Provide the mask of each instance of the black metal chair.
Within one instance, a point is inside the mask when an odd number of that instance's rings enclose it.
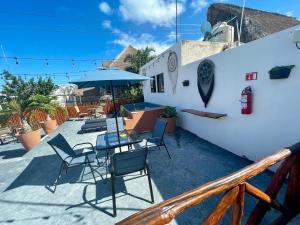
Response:
[[[147,173],[149,185],[151,198],[151,203],[154,203],[154,200],[152,186],[151,182],[150,171],[147,162],[147,157],[148,149],[146,148],[142,148],[136,150],[124,152],[116,153],[111,156],[111,162],[109,166],[109,168],[111,176],[112,192],[113,204],[113,214],[114,218],[117,214],[116,213],[116,209],[115,186],[115,181],[116,177],[125,175],[136,172],[140,172],[144,171],[146,175]]]
[[[166,145],[165,145],[164,141],[164,137],[165,131],[167,125],[167,121],[162,119],[157,119],[155,123],[154,129],[153,129],[151,133],[151,137],[144,140],[143,141],[140,145],[141,146],[146,146],[148,149],[157,147],[160,149],[161,146],[163,146],[167,152],[168,155],[171,160],[171,157]]]
[[[84,165],[84,168],[81,179],[81,181],[84,175],[86,165],[88,165],[90,168],[94,180],[96,184],[96,180],[94,172],[91,163],[96,160],[99,168],[101,166],[96,153],[92,144],[88,142],[81,143],[77,144],[72,148],[66,140],[61,134],[57,134],[56,136],[47,142],[53,149],[58,156],[62,161],[60,168],[60,170],[58,176],[54,182],[54,190],[50,191],[55,192],[57,184],[62,174],[62,172],[65,168],[67,174],[68,169],[73,167],[80,166]],[[88,145],[92,148],[90,149],[86,149],[82,148],[80,149],[76,149],[76,151],[74,151],[77,146],[81,146],[82,145]],[[99,175],[102,177],[101,173]],[[83,150],[88,150],[86,151]]]

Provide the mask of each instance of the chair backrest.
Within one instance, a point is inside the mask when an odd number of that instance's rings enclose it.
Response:
[[[76,113],[80,113],[80,110],[78,106],[76,105],[74,106]]]
[[[163,138],[167,124],[167,121],[162,119],[157,119],[155,123],[154,129],[152,131],[152,138],[157,138],[160,143],[163,141]]]
[[[107,118],[106,120],[107,128],[107,132],[109,133],[113,132],[117,132],[117,130],[115,118]],[[122,117],[118,117],[117,119],[119,131],[124,131],[124,126],[123,119]]]
[[[47,142],[54,150],[59,157],[64,161],[65,161],[65,159],[70,157],[74,157],[76,156],[74,151],[67,141],[66,140],[61,134],[57,134],[56,136]]]
[[[147,148],[142,148],[140,149],[136,149],[136,150],[117,153],[115,153],[112,157],[112,162],[111,160],[112,166],[112,171],[115,176],[117,176],[124,175],[143,170],[144,169],[146,165],[147,153],[148,152]]]

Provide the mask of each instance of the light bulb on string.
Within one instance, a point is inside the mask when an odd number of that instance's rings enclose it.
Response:
[[[18,66],[19,62],[18,59],[19,58],[15,57],[14,58],[16,62],[15,62]]]
[[[70,80],[70,75],[69,77],[68,73],[66,73],[66,77],[68,80],[69,82]]]
[[[75,66],[75,62],[73,58],[72,61],[72,66]]]
[[[48,60],[49,59],[45,59],[46,65],[47,67],[49,65]]]
[[[95,65],[97,66],[97,61],[95,59],[94,64]]]

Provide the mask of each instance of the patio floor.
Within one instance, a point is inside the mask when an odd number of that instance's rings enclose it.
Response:
[[[99,176],[96,187],[92,182],[93,180],[86,176],[85,181],[80,182],[80,176],[83,168],[80,167],[69,171],[60,182],[55,193],[51,193],[45,186],[50,185],[56,177],[59,169],[60,161],[46,141],[60,131],[72,145],[81,142],[89,141],[95,143],[98,132],[83,134],[77,134],[83,121],[70,121],[61,125],[55,133],[48,137],[38,146],[26,154],[21,145],[12,143],[0,146],[0,224],[7,224],[91,224],[110,225],[140,210],[151,206],[147,177],[127,176],[117,181],[117,218],[112,217],[112,204],[110,179],[105,183]],[[172,157],[171,161],[164,150],[153,149],[149,154],[148,159],[152,177],[155,201],[157,203],[220,177],[227,175],[249,164],[249,162],[184,130],[178,128],[175,134],[165,136],[165,140]],[[209,213],[213,209],[220,196],[210,199],[195,207],[186,211],[170,224],[199,224]],[[264,190],[270,181],[272,172],[266,172],[250,180],[253,184]],[[245,205],[245,217],[247,218],[256,201],[252,198],[246,196]],[[271,211],[262,224],[269,224],[276,211]],[[227,214],[220,224],[229,224],[229,214]],[[300,218],[296,217],[291,224],[300,224]],[[104,168],[100,171],[104,174]],[[281,194],[279,199],[281,200],[283,195]],[[97,203],[93,200],[97,199]]]

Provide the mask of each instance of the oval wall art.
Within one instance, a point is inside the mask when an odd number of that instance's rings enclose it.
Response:
[[[206,108],[209,101],[213,91],[214,85],[214,79],[215,67],[214,63],[210,60],[206,60],[208,59],[201,61],[200,63],[197,70],[197,84],[200,95],[204,103],[204,104]]]

